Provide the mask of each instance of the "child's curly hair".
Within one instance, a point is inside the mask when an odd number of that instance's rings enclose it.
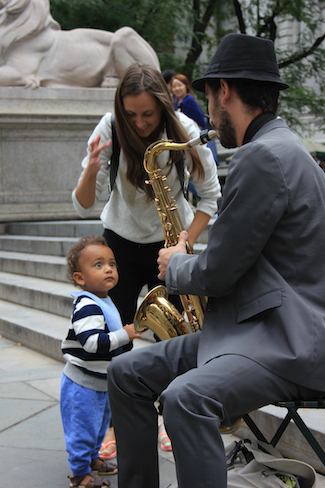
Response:
[[[71,282],[76,286],[78,286],[73,277],[73,274],[78,271],[80,271],[79,266],[79,260],[81,253],[83,249],[90,245],[103,245],[108,247],[106,240],[101,236],[84,236],[75,244],[71,247],[67,255],[67,279]]]

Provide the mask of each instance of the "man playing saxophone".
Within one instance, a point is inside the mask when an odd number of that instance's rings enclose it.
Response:
[[[168,293],[202,295],[209,296],[201,332],[174,338],[148,347],[140,354],[136,351],[113,361],[108,380],[110,400],[116,429],[120,471],[119,488],[159,488],[159,476],[157,464],[155,399],[160,396],[166,428],[172,442],[179,488],[227,488],[227,474],[225,454],[219,427],[232,424],[243,415],[270,403],[299,399],[325,398],[325,349],[318,344],[325,344],[325,253],[325,175],[283,120],[276,115],[280,90],[289,88],[280,77],[273,44],[270,40],[239,34],[229,34],[223,38],[204,76],[193,82],[193,87],[206,94],[212,123],[223,146],[230,148],[238,147],[230,164],[219,215],[210,232],[206,249],[199,256],[186,254],[186,232],[181,233],[178,245],[159,252],[159,279],[165,279]]]

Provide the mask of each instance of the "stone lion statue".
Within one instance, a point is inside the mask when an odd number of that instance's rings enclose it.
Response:
[[[49,0],[0,0],[0,86],[21,86],[35,88],[40,86],[49,87],[92,87],[115,88],[123,71],[131,64],[136,63],[151,65],[160,70],[159,62],[156,53],[146,41],[131,28],[123,27],[114,33],[102,30],[81,28],[68,31],[62,31],[59,24],[53,19],[50,13]]]

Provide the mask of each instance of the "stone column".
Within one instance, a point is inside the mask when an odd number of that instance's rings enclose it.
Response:
[[[26,88],[10,87],[0,87],[0,222],[19,221],[64,220],[78,218],[71,203],[71,193],[77,182],[81,169],[80,164],[86,153],[87,141],[92,131],[102,116],[108,111],[113,111],[115,89],[91,88],[39,88],[34,90]],[[93,218],[98,218],[108,196],[104,193],[93,214]]]

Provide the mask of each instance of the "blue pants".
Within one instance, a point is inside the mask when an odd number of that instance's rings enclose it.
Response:
[[[61,381],[60,408],[66,446],[66,450],[69,454],[68,459],[71,471],[76,476],[83,476],[91,471],[90,464],[92,460],[99,457],[98,452],[107,430],[111,416],[109,401],[107,392],[99,392],[85,388],[73,382],[63,374]]]

